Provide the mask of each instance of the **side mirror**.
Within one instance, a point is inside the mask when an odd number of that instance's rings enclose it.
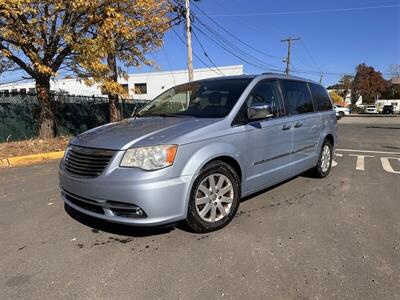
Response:
[[[261,103],[253,103],[247,110],[247,118],[250,120],[255,120],[264,119],[268,118],[273,117],[273,111],[271,106],[267,104]]]

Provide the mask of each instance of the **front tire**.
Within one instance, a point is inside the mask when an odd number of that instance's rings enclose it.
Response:
[[[237,211],[240,201],[240,180],[235,170],[229,165],[222,161],[213,161],[205,166],[195,180],[191,191],[188,208],[188,212],[186,222],[194,232],[203,233],[214,231],[220,229],[230,223]]]
[[[332,166],[333,152],[332,146],[329,140],[325,139],[322,145],[321,150],[319,156],[317,166],[312,169],[312,173],[315,177],[319,178],[323,178],[327,176],[330,172]]]
[[[345,115],[345,113],[341,111],[339,113],[340,118],[343,118]]]

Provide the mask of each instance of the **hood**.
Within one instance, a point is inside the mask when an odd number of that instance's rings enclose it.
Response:
[[[116,150],[124,150],[133,146],[139,146],[154,145],[166,143],[173,143],[173,138],[195,130],[216,122],[216,119],[189,118],[169,117],[144,117],[142,118],[132,118],[120,122],[107,124],[90,130],[83,133],[74,138],[71,142],[73,145],[85,147]]]

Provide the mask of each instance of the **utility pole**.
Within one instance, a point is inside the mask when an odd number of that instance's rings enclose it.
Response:
[[[186,25],[185,23],[187,42],[187,63],[188,67],[189,81],[193,81],[193,68],[192,47],[191,27],[190,10],[190,0],[185,0],[185,7]]]
[[[324,74],[321,74],[320,77],[319,83],[322,84],[322,79],[323,81]]]
[[[287,39],[284,39],[280,41],[283,42],[288,42],[288,52],[286,60],[286,65],[285,74],[288,75],[289,75],[290,71],[290,64],[291,52],[291,48],[292,42],[300,40],[302,38],[293,38],[289,36]]]

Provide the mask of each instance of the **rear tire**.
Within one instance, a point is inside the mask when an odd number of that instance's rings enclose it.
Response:
[[[339,114],[340,118],[343,118],[345,115],[346,114],[342,111],[340,111]]]
[[[327,176],[330,172],[332,166],[333,152],[332,146],[328,139],[325,139],[322,145],[319,156],[317,165],[311,171],[312,175],[317,178],[323,178]]]
[[[203,233],[214,231],[222,228],[231,222],[236,213],[240,203],[240,180],[235,170],[229,165],[222,161],[213,161],[205,166],[195,180],[191,191],[188,208],[186,223],[194,232]]]

